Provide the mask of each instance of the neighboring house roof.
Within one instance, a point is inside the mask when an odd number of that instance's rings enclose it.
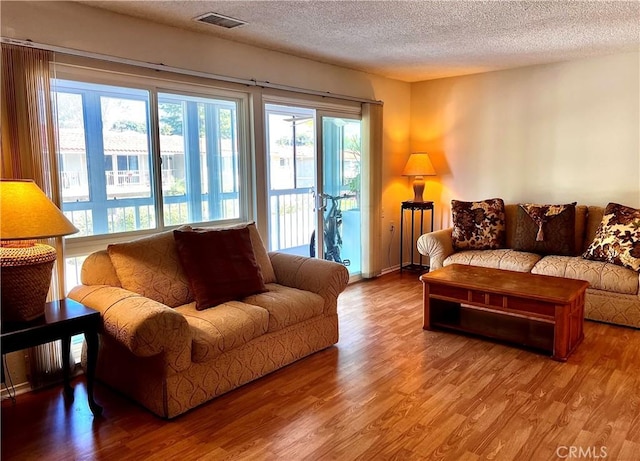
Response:
[[[103,132],[104,152],[110,154],[146,154],[148,151],[148,135],[144,133],[140,133],[131,131],[106,131]],[[81,153],[86,151],[85,144],[84,131],[77,129],[61,129],[59,132],[59,145],[61,153]],[[184,154],[184,146],[183,137],[178,135],[160,135],[160,145],[162,154]],[[231,140],[222,139],[223,149],[230,150],[230,146]],[[204,140],[201,140],[201,149],[204,149]]]
[[[146,155],[148,151],[148,134],[130,131],[107,131],[103,132],[104,152],[110,155],[124,154],[139,155]],[[85,144],[84,131],[79,129],[59,129],[59,147],[61,153],[85,153]],[[160,135],[161,154],[166,155],[175,155],[184,154],[184,144],[183,137],[179,135]],[[297,157],[314,158],[314,153],[313,145],[297,146]],[[274,146],[271,150],[271,157],[286,157],[291,155],[291,147]],[[348,150],[344,150],[345,161],[359,161],[359,153]],[[231,139],[222,139],[223,152],[231,153]],[[201,151],[204,151],[204,139],[201,139]]]

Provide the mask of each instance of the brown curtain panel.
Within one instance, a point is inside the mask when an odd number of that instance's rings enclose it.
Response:
[[[25,47],[2,44],[1,150],[0,177],[12,179],[32,179],[58,206],[62,205],[57,177],[58,171],[56,148],[56,137],[51,96],[50,75],[50,64],[53,59],[53,52]],[[30,380],[32,387],[39,387],[60,378],[62,365],[60,344],[56,342],[30,349],[29,358]],[[58,299],[64,296],[64,266],[63,243],[61,238],[42,241],[56,248],[58,255],[48,299]]]

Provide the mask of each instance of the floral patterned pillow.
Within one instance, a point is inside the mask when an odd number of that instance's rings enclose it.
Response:
[[[504,246],[506,234],[504,203],[502,199],[496,198],[475,202],[468,202],[452,200],[452,208],[453,228],[452,237],[454,250],[471,250],[496,249]]]
[[[640,210],[614,203],[609,203],[605,209],[603,218],[593,241],[583,255],[583,258],[598,261],[602,261],[622,266],[640,272]]]

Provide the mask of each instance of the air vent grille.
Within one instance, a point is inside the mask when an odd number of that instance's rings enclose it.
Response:
[[[207,13],[193,19],[196,21],[201,22],[230,29],[247,24],[246,22],[216,13]]]

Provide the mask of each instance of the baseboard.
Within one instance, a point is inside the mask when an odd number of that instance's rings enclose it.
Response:
[[[28,381],[10,386],[12,387],[9,390],[6,382],[2,382],[2,388],[0,394],[1,399],[3,400],[30,392],[34,390]],[[72,380],[76,377],[84,373],[80,365],[76,364],[75,368],[70,373],[70,380]],[[61,376],[60,378],[45,384],[41,387],[39,389],[50,386],[63,385],[63,380]]]
[[[24,394],[33,391],[29,382],[25,382],[12,386],[12,389],[8,389],[6,383],[2,383],[3,385],[0,395],[2,400]]]
[[[385,275],[390,273],[398,271],[400,269],[400,265],[399,264],[397,265],[382,269],[381,274],[381,275]]]

